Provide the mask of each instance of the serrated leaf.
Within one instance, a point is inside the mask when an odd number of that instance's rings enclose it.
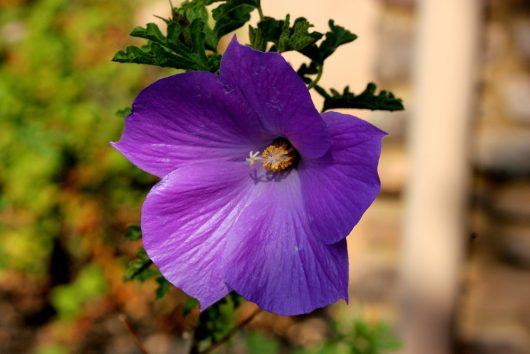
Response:
[[[125,51],[118,51],[112,60],[121,63],[129,63],[153,65],[163,67],[169,67],[186,70],[192,70],[196,66],[194,62],[187,58],[174,55],[169,49],[165,49],[157,43],[149,42],[147,45],[140,47],[131,46],[127,47]]]
[[[301,50],[314,43],[321,38],[321,34],[317,32],[309,33],[309,28],[313,26],[304,18],[302,17],[296,19],[292,27],[289,27],[290,17],[287,15],[277,46],[278,52],[295,51]]]
[[[357,39],[357,35],[354,34],[347,30],[343,27],[336,25],[332,19],[329,22],[330,31],[326,33],[324,41],[321,43],[320,48],[321,55],[324,60],[328,57],[340,46],[351,42]]]
[[[357,36],[343,27],[336,25],[333,20],[330,20],[328,24],[330,28],[330,31],[326,32],[324,40],[317,46],[316,44],[309,46],[302,50],[300,52],[318,64],[323,64],[326,59],[335,52],[338,47],[356,40]]]
[[[208,13],[206,7],[212,1],[193,1],[183,3],[180,8],[174,8],[172,12],[172,18],[165,20],[167,28],[165,36],[155,23],[148,23],[145,28],[137,27],[131,32],[131,36],[147,39],[147,43],[141,47],[131,46],[115,54],[113,61],[124,63],[132,63],[154,65],[162,67],[169,67],[186,71],[199,70],[217,72],[219,67],[216,49],[218,40],[213,31],[208,24]],[[215,57],[212,61],[209,57]]]
[[[376,94],[377,86],[373,83],[369,83],[364,91],[357,95],[351,92],[347,86],[341,93],[333,89],[330,90],[331,94],[327,93],[322,87],[316,86],[315,88],[318,93],[324,97],[324,102],[323,111],[339,108],[351,108],[377,110],[395,111],[404,109],[404,107],[401,99],[395,97],[393,93],[383,90]]]
[[[181,4],[180,8],[174,8],[174,16],[178,17],[182,20],[184,20],[188,25],[197,20],[204,25],[198,30],[204,35],[205,43],[207,49],[215,51],[219,40],[212,29],[209,25],[209,14],[206,6],[217,1],[208,1],[202,0],[200,1],[187,1]]]
[[[220,5],[212,11],[212,15],[215,21],[214,32],[219,39],[224,35],[229,33],[241,27],[250,20],[250,13],[260,6],[260,0],[228,0]]]
[[[270,17],[266,17],[260,21],[256,27],[249,26],[249,31],[250,43],[252,47],[258,50],[266,51],[268,41],[275,44],[277,43],[282,32],[283,26],[283,21],[279,21]]]
[[[140,27],[134,28],[130,34],[130,36],[152,40],[153,41],[162,43],[165,42],[165,37],[157,25],[153,23],[147,23],[146,28]]]
[[[290,17],[288,14],[285,20],[277,20],[270,17],[266,17],[258,23],[256,28],[250,26],[249,31],[251,42],[251,46],[259,50],[265,51],[267,48],[267,43],[272,43],[271,51],[283,52],[295,50],[299,51],[313,44],[322,37],[321,33],[308,30],[313,26],[303,17],[297,18],[292,26],[290,26]]]
[[[138,240],[142,238],[142,232],[140,226],[136,225],[129,225],[127,229],[125,234],[125,238],[130,241],[134,241]]]
[[[315,62],[311,62],[310,65],[305,64],[305,63],[301,65],[299,69],[297,70],[297,74],[303,79],[306,84],[312,83],[312,79],[307,76],[310,75],[314,75],[318,73],[318,68]]]

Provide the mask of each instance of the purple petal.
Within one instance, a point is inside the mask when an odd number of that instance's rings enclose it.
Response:
[[[243,163],[218,163],[198,164],[182,167],[169,174],[149,192],[143,207],[141,225],[143,233],[143,244],[149,256],[158,267],[166,279],[200,301],[202,310],[225,296],[230,290],[226,285],[224,280],[227,269],[222,257],[227,234],[241,210],[245,207],[247,190],[251,184],[248,175],[248,167]]]
[[[381,140],[385,133],[374,126],[356,117],[333,112],[323,114],[324,120],[327,124],[332,138],[332,147],[324,157],[316,160],[306,160],[301,163],[298,170],[301,181],[307,213],[311,216],[310,226],[318,236],[321,241],[327,244],[332,244],[345,238],[357,223],[380,191],[380,182],[377,170],[381,149]]]
[[[235,160],[244,161],[250,150],[257,150],[275,137],[265,135],[255,114],[237,92],[228,92],[217,76],[206,72],[189,72],[159,80],[142,91],[133,104],[133,113],[127,117],[125,129],[120,141],[112,145],[132,162],[142,169],[152,174],[162,177],[180,166],[208,160]]]
[[[223,56],[220,72],[220,78],[227,86],[235,89],[240,92],[253,110],[257,113],[264,129],[274,135],[286,137],[302,155],[309,158],[316,158],[325,154],[330,146],[330,140],[324,123],[314,106],[307,88],[304,82],[282,56],[276,53],[264,53],[245,46],[240,45],[234,37]]]
[[[227,272],[226,279],[228,286],[247,299],[256,303],[264,310],[283,315],[293,315],[311,312],[315,309],[336,302],[339,298],[347,299],[348,283],[348,260],[345,240],[333,245],[324,245],[318,238],[308,224],[308,216],[304,210],[301,185],[296,172],[292,172],[289,176],[277,181],[258,183],[252,191],[254,202],[244,210],[231,231],[224,252]]]

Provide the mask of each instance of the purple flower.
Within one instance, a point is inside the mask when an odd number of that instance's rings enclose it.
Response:
[[[203,310],[233,290],[268,311],[284,315],[302,314],[348,297],[348,265],[346,237],[378,194],[380,187],[377,166],[384,132],[364,121],[352,116],[333,112],[319,114],[312,102],[305,84],[280,54],[260,52],[238,44],[234,38],[223,57],[219,76],[206,72],[188,72],[159,80],[141,92],[135,101],[120,141],[113,146],[140,168],[163,179],[149,193],[143,205],[141,220],[144,246],[149,256],[169,281],[200,301]]]

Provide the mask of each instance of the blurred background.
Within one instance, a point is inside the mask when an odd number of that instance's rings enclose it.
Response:
[[[462,196],[444,208],[460,211],[443,224],[450,226],[446,239],[455,241],[448,247],[436,249],[439,228],[419,239],[415,228],[429,227],[428,220],[417,217],[418,192],[410,181],[427,180],[417,157],[430,152],[413,136],[422,135],[419,112],[428,112],[427,102],[418,99],[426,90],[422,49],[428,39],[418,35],[432,23],[418,18],[429,14],[421,8],[423,0],[291,0],[261,0],[266,16],[304,16],[323,33],[330,17],[359,36],[357,41],[340,49],[327,63],[321,86],[341,89],[348,84],[357,93],[371,81],[403,98],[407,110],[395,113],[359,111],[351,112],[390,132],[384,143],[380,166],[382,193],[349,237],[350,273],[350,304],[340,303],[311,315],[288,318],[262,314],[247,326],[246,336],[241,335],[220,353],[303,353],[320,350],[333,333],[333,326],[357,329],[356,319],[368,324],[386,324],[403,344],[396,352],[425,354],[439,351],[417,351],[413,341],[424,333],[413,315],[437,305],[417,303],[413,291],[431,286],[422,277],[414,278],[414,268],[422,269],[424,259],[437,259],[443,268],[456,270],[448,276],[430,272],[431,279],[456,290],[447,293],[448,303],[440,321],[432,317],[430,334],[448,346],[441,352],[479,354],[530,354],[530,3],[526,0],[476,1],[477,21],[469,31],[475,33],[470,70],[453,82],[456,89],[469,86],[471,93],[461,105],[465,121],[444,143],[432,142],[439,163],[459,157],[463,163],[461,170],[444,171],[457,179],[455,188],[441,191]],[[126,226],[139,223],[139,210],[145,194],[157,180],[138,170],[108,145],[119,138],[124,122],[117,112],[129,106],[138,92],[154,80],[172,74],[170,70],[110,62],[115,51],[140,42],[127,36],[134,26],[160,21],[152,15],[168,16],[168,1],[126,0],[0,0],[0,353],[62,354],[67,353],[140,353],[119,314],[124,314],[150,354],[183,352],[196,316],[182,317],[182,304],[186,296],[173,288],[163,300],[155,300],[155,282],[123,283],[124,268],[141,244],[124,240]],[[455,106],[450,91],[432,93],[449,108]],[[244,318],[254,307],[247,303],[235,317]],[[325,353],[354,353],[349,348],[334,347]],[[440,55],[439,71],[443,73],[450,61]],[[411,244],[427,245],[421,255]],[[294,63],[302,59],[294,55],[287,58]],[[428,216],[444,215],[445,209]],[[467,55],[456,51],[451,57]]]

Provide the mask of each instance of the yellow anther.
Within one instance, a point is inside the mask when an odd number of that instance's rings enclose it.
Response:
[[[261,159],[263,167],[270,171],[277,172],[285,170],[291,166],[295,160],[296,152],[294,148],[287,143],[282,141],[278,141],[273,143],[265,148],[261,156]]]

